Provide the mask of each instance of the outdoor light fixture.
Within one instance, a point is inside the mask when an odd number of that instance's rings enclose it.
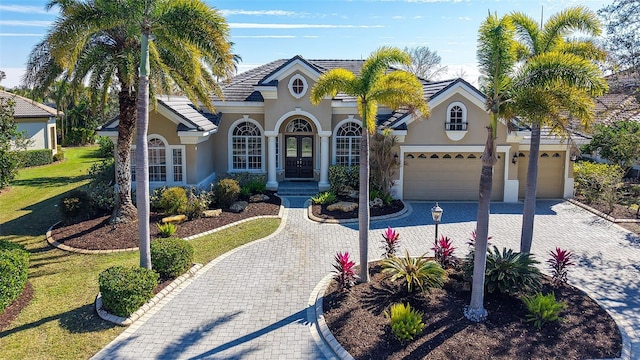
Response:
[[[431,212],[432,218],[435,224],[435,236],[434,247],[437,248],[438,234],[438,224],[440,223],[442,216],[443,212],[443,208],[439,207],[437,201],[434,207],[432,207]]]
[[[518,155],[514,153],[514,155],[512,157],[512,163],[515,164],[516,164],[518,159]]]
[[[396,153],[393,158],[394,158],[394,162],[396,162],[397,164],[399,157],[397,153]]]

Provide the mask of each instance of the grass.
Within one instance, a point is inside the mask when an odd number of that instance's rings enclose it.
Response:
[[[43,237],[49,226],[60,219],[56,205],[61,195],[86,183],[86,174],[91,165],[99,160],[96,156],[96,147],[65,149],[66,162],[36,168],[22,169],[9,190],[0,194],[0,238],[23,244],[31,253],[29,280],[34,288],[34,298],[7,329],[0,332],[0,359],[88,359],[125,329],[104,321],[95,314],[93,303],[98,290],[97,275],[108,267],[116,265],[137,266],[139,259],[138,251],[103,255],[83,255],[65,252],[48,246]],[[231,249],[272,233],[279,225],[279,219],[262,219],[245,223],[193,241],[197,262],[205,263]]]

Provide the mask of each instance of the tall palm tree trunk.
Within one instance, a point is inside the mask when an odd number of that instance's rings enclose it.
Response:
[[[117,158],[116,161],[116,180],[117,190],[116,203],[112,215],[110,219],[110,223],[117,223],[134,221],[137,217],[136,210],[132,203],[131,188],[130,150],[136,123],[136,99],[135,94],[130,91],[128,87],[123,86],[119,94],[119,114],[118,137],[116,147]]]
[[[141,52],[138,99],[137,106],[136,161],[136,202],[138,213],[139,245],[140,253],[140,267],[152,269],[150,250],[150,236],[149,215],[150,211],[149,194],[148,149],[147,137],[149,118],[148,107],[149,109],[149,62],[148,55],[149,51],[148,38],[148,31],[143,30],[141,42]]]
[[[530,253],[531,249],[535,215],[538,166],[540,143],[541,139],[540,128],[540,124],[536,122],[532,125],[532,129],[530,149],[527,173],[526,184],[525,197],[523,215],[523,221],[521,234],[520,253]]]
[[[488,134],[485,146],[485,152],[482,157],[482,169],[480,178],[476,238],[474,252],[474,266],[472,282],[472,291],[470,304],[465,310],[465,316],[470,320],[476,322],[483,321],[487,316],[487,311],[483,306],[485,273],[488,237],[490,206],[492,192],[493,172],[494,165],[497,161],[495,141],[491,127],[487,127]]]
[[[360,146],[360,158],[359,181],[359,206],[358,210],[359,236],[360,266],[360,281],[365,283],[369,281],[368,264],[368,237],[370,216],[369,203],[369,173],[370,175],[369,162],[370,155],[369,146],[369,138],[370,136],[368,128],[364,128],[362,132]],[[365,119],[363,123],[367,120]]]

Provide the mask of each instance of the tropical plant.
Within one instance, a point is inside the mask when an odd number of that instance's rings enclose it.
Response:
[[[443,235],[442,235],[431,250],[433,250],[435,255],[435,260],[444,268],[449,268],[455,265],[456,259],[453,255],[455,248],[452,243],[452,239]]]
[[[467,245],[472,248],[475,248],[477,233],[476,229],[474,229],[473,231],[472,229],[471,235],[467,242]],[[491,246],[491,243],[488,241],[490,240],[494,237],[488,235],[487,240],[487,246]]]
[[[482,168],[480,178],[477,223],[477,237],[475,243],[474,253],[479,255],[474,257],[472,291],[470,303],[464,310],[465,315],[469,320],[477,322],[482,321],[486,318],[487,312],[484,306],[484,283],[489,226],[489,209],[492,191],[493,169],[497,161],[496,139],[499,119],[504,117],[504,107],[508,100],[508,94],[511,83],[510,75],[517,58],[516,45],[513,39],[515,34],[515,27],[508,17],[499,18],[496,14],[489,14],[480,27],[478,37],[477,57],[479,62],[479,69],[482,75],[480,83],[481,89],[486,96],[486,109],[490,115],[490,120],[487,129],[487,137],[482,158]]]
[[[528,312],[527,316],[527,322],[533,322],[534,327],[539,330],[547,323],[558,321],[560,312],[566,308],[566,303],[556,301],[555,294],[551,293],[544,295],[538,291],[535,295],[524,295],[521,299],[527,308]]]
[[[348,252],[338,252],[334,258],[335,262],[333,265],[335,271],[334,279],[336,282],[340,291],[344,291],[354,285],[357,279],[355,272],[355,263],[351,260]]]
[[[311,90],[310,100],[312,104],[317,105],[325,99],[327,95],[334,97],[339,92],[355,96],[357,101],[358,112],[362,120],[362,137],[360,142],[359,207],[358,219],[359,223],[360,280],[367,283],[369,279],[368,268],[369,199],[369,163],[370,157],[369,146],[369,136],[376,131],[376,118],[379,105],[385,105],[395,110],[403,106],[412,112],[418,112],[426,118],[430,112],[424,98],[422,83],[412,74],[402,70],[388,71],[391,65],[408,65],[412,62],[409,55],[397,48],[389,47],[382,47],[372,53],[364,63],[358,76],[346,69],[339,68],[330,70],[321,75]]]
[[[528,253],[521,253],[515,252],[511,249],[503,248],[502,253],[495,245],[492,250],[488,250],[486,269],[486,290],[490,293],[497,291],[503,294],[513,294],[519,292],[525,292],[539,289],[541,285],[541,273],[535,265],[539,263]]]
[[[371,148],[370,169],[371,175],[370,182],[373,189],[378,191],[382,194],[389,194],[393,183],[392,179],[396,170],[399,166],[398,161],[394,159],[394,154],[392,150],[396,145],[397,141],[396,137],[392,135],[390,129],[386,128],[382,132],[376,133],[372,136]]]
[[[547,264],[551,267],[552,274],[552,278],[555,283],[563,283],[567,281],[567,275],[569,267],[575,265],[572,261],[574,254],[570,251],[566,250],[556,247],[555,251],[549,251],[550,258],[547,260]]]
[[[158,223],[157,226],[159,236],[165,238],[171,237],[177,230],[177,225],[169,222],[167,223]]]
[[[389,319],[392,333],[397,340],[406,341],[413,340],[415,336],[423,330],[424,324],[422,321],[422,313],[411,308],[410,304],[396,303],[397,304],[392,304],[389,311],[385,311],[385,316]]]
[[[514,78],[509,108],[512,114],[518,116],[531,127],[531,142],[527,172],[520,251],[525,253],[530,252],[534,225],[539,152],[542,126],[548,125],[557,132],[567,133],[571,120],[580,121],[586,129],[594,118],[594,107],[593,96],[601,95],[608,87],[596,62],[604,59],[607,55],[590,40],[579,40],[567,38],[577,31],[584,35],[599,36],[601,29],[596,14],[584,7],[571,7],[551,16],[542,26],[537,21],[523,13],[517,12],[508,15],[516,28],[518,43],[518,54],[522,64]]]
[[[388,227],[386,231],[382,233],[383,241],[383,245],[384,253],[381,255],[386,258],[389,258],[395,255],[399,246],[399,242],[400,234],[395,230],[389,227]]]
[[[330,191],[326,191],[328,192],[322,192],[315,195],[311,197],[311,202],[312,200],[313,204],[320,205],[332,204],[336,202],[337,198],[334,192]]]
[[[329,176],[330,190],[336,194],[341,194],[347,189],[358,190],[359,186],[359,166],[331,165],[329,168]]]
[[[406,250],[405,258],[399,258],[395,256],[381,260],[382,269],[382,273],[386,274],[392,282],[403,278],[407,285],[407,291],[411,292],[417,287],[424,291],[433,288],[440,288],[443,286],[447,276],[445,270],[436,262],[432,260],[428,260],[424,255],[420,257],[412,258]]]

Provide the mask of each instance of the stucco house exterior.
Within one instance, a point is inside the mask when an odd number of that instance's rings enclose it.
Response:
[[[266,174],[268,188],[275,191],[283,181],[307,181],[317,183],[320,190],[329,189],[329,165],[334,164],[358,164],[361,123],[357,111],[355,98],[342,94],[324,100],[316,107],[309,102],[310,89],[322,73],[334,68],[346,68],[358,74],[364,60],[309,60],[296,56],[289,59],[277,60],[238,75],[223,86],[224,100],[214,99],[215,114],[179,96],[157,97],[157,109],[150,111],[148,139],[149,145],[150,186],[185,185],[205,186],[228,173],[245,172]],[[485,109],[485,95],[462,78],[433,82],[422,80],[424,93],[432,114],[426,119],[404,112],[381,108],[377,117],[379,129],[389,128],[399,141],[394,151],[400,161],[392,191],[393,197],[410,200],[477,200],[482,155],[489,116]],[[530,131],[508,131],[507,123],[501,123],[498,130],[497,148],[500,159],[494,168],[493,201],[517,202],[524,192]],[[573,196],[573,177],[570,159],[572,150],[567,141],[548,133],[543,135],[539,165],[538,196],[542,198],[560,198]],[[99,129],[99,133],[116,140],[118,122],[116,118]],[[578,143],[589,140],[576,134],[573,140]]]
[[[0,97],[12,99],[15,103],[14,110],[14,119],[17,125],[17,130],[24,133],[26,138],[29,140],[27,150],[51,149],[53,154],[57,154],[57,144],[56,119],[57,113],[55,109],[35,101],[15,94],[0,90]]]

